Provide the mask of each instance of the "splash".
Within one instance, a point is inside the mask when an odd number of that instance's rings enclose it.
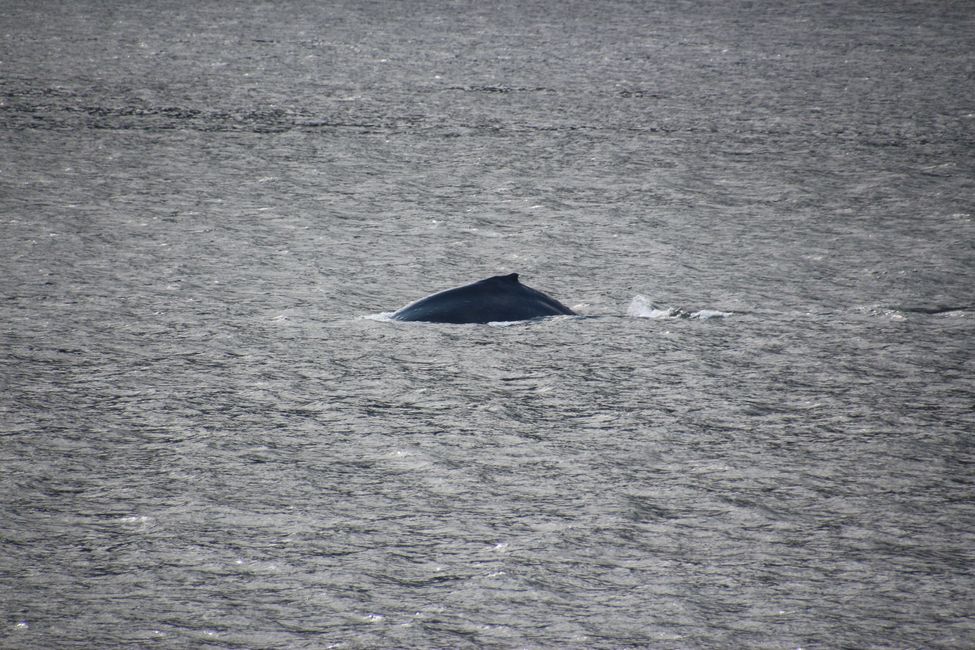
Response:
[[[631,301],[627,309],[627,316],[638,318],[659,319],[693,319],[706,320],[718,318],[727,318],[734,313],[709,309],[704,309],[692,312],[679,307],[659,306],[643,295],[636,295]]]

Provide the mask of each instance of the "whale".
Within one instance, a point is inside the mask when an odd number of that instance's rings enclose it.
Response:
[[[493,322],[522,321],[557,315],[576,315],[576,313],[555,299],[537,290],[521,284],[517,273],[491,277],[466,285],[442,291],[423,298],[400,309],[391,316],[392,320],[455,324],[483,324]]]

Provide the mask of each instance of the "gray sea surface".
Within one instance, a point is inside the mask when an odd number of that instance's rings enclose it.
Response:
[[[512,2],[68,2],[0,2],[0,648],[973,648],[975,642],[975,3],[953,0]],[[389,312],[435,291],[512,271],[581,314],[529,322],[467,326],[391,322]]]

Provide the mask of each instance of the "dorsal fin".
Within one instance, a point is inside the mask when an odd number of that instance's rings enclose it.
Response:
[[[519,283],[519,273],[512,273],[507,275],[501,276],[495,276],[495,279],[507,282],[515,283]]]

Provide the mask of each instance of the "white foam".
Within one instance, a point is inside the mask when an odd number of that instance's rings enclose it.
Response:
[[[395,312],[394,310],[389,312],[383,312],[361,316],[360,318],[366,320],[380,321],[385,322],[392,321],[392,316]]]
[[[716,310],[704,309],[690,314],[690,318],[705,320],[716,318],[726,318],[734,314],[731,312],[727,312]]]
[[[631,317],[641,318],[658,319],[679,318],[681,312],[678,308],[658,306],[643,295],[636,295],[631,301],[627,309],[627,315]]]
[[[704,309],[694,312],[689,312],[679,307],[659,306],[643,295],[636,295],[631,301],[627,309],[627,316],[638,318],[659,319],[694,319],[707,320],[717,318],[725,318],[731,316],[733,312],[728,312],[710,309]]]

